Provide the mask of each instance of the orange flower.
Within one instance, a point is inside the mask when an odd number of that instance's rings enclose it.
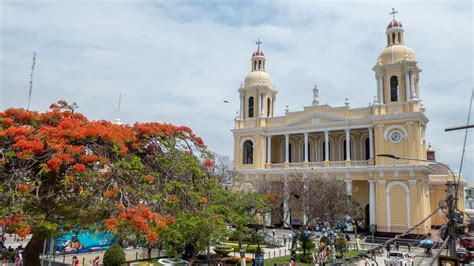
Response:
[[[0,219],[0,227],[3,227],[5,225],[5,221],[2,219]]]
[[[148,241],[151,242],[153,242],[157,240],[158,238],[158,233],[153,231],[149,231],[147,234],[147,236],[146,236]]]
[[[200,203],[204,204],[208,204],[208,198],[205,196],[201,196],[199,202],[200,200]]]
[[[204,166],[208,168],[212,167],[213,165],[214,167],[214,162],[212,160],[206,159],[204,162]]]
[[[84,172],[86,169],[85,165],[83,164],[77,163],[79,164],[75,164],[73,170],[74,168],[74,171],[80,172]]]
[[[148,182],[152,182],[154,178],[153,176],[149,175],[145,176],[144,179]]]
[[[118,220],[115,218],[110,218],[105,220],[105,225],[107,230],[112,231],[116,229],[118,225]]]
[[[29,226],[27,224],[26,227],[24,229],[18,228],[15,229],[15,233],[21,237],[24,238],[28,235],[30,234],[31,230]]]
[[[22,184],[19,185],[19,190],[20,192],[24,192],[28,190],[30,188],[26,185]]]

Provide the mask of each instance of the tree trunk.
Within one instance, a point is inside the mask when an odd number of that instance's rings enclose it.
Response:
[[[44,234],[39,233],[33,234],[33,235],[31,239],[26,246],[24,251],[23,254],[24,261],[24,265],[39,266],[41,265],[40,256],[40,255],[42,251],[45,238]]]

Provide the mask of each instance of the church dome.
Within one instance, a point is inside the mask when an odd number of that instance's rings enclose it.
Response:
[[[414,50],[404,45],[398,44],[400,45],[392,45],[385,48],[379,56],[378,61],[385,65],[400,63],[403,61],[410,61],[415,62],[416,60]]]
[[[261,87],[266,86],[270,88],[272,88],[272,81],[270,77],[266,72],[262,71],[251,71],[246,77],[244,81],[244,85],[246,88],[255,87]]]
[[[388,24],[387,29],[387,30],[393,28],[402,28],[402,26],[401,22],[398,21],[394,19]]]
[[[260,56],[264,57],[264,54],[262,50],[259,49],[253,53],[252,56],[252,57],[256,56]]]

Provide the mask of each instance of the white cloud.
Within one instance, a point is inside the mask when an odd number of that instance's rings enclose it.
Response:
[[[463,137],[461,132],[445,133],[443,128],[465,124],[472,81],[472,2],[402,2],[394,4],[360,2],[352,4],[345,2],[294,2],[217,3],[113,2],[57,2],[53,3],[9,2],[1,1],[1,38],[0,61],[1,91],[0,110],[12,106],[25,108],[32,51],[38,51],[32,105],[34,109],[45,110],[51,102],[61,99],[79,102],[81,112],[94,119],[113,119],[119,116],[127,122],[142,121],[166,121],[190,126],[207,141],[211,149],[224,154],[231,154],[233,118],[239,106],[237,88],[248,72],[255,39],[262,38],[264,51],[267,56],[267,69],[278,89],[277,110],[280,115],[287,103],[293,111],[311,103],[311,90],[315,83],[320,86],[322,101],[333,105],[342,105],[345,97],[349,97],[353,106],[365,106],[374,99],[375,83],[371,68],[385,44],[385,26],[390,20],[388,12],[393,5],[400,10],[398,17],[404,25],[407,45],[414,49],[420,66],[423,70],[421,78],[421,93],[430,121],[427,134],[440,159],[458,169]],[[466,176],[473,177],[473,133],[467,146]],[[120,91],[123,95],[122,112],[117,114],[117,101]],[[225,98],[230,104],[222,103]]]

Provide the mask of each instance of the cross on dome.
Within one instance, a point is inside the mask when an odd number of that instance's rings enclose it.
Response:
[[[389,14],[393,16],[393,20],[395,20],[395,14],[399,13],[398,12],[398,11],[394,9],[396,8],[392,8],[392,10]]]
[[[256,51],[251,55],[254,56],[262,56],[263,58],[264,54],[262,50],[260,50],[260,45],[263,43],[259,38],[256,42],[257,47],[257,51]]]
[[[398,12],[395,8],[392,8],[392,11],[388,13],[393,16],[393,19],[392,20],[387,27],[387,29],[394,28],[402,28],[402,24],[398,21],[395,18],[395,14],[399,13]]]
[[[256,42],[257,46],[257,50],[260,50],[260,45],[263,43],[259,38]]]

